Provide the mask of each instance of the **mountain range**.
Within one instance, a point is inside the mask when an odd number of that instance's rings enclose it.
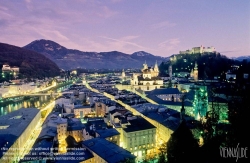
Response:
[[[128,54],[117,51],[103,52],[87,52],[73,49],[69,49],[53,41],[41,39],[42,40],[36,40],[27,45],[22,48],[26,49],[31,50],[42,54],[53,61],[61,68],[66,70],[71,69],[79,68],[94,69],[112,69],[135,68],[141,68],[142,64],[146,62],[149,66],[153,66],[156,62],[160,63],[169,59],[169,57],[165,57],[155,56],[149,53],[142,51],[136,52],[132,54]]]
[[[250,61],[250,56],[241,56],[237,57],[234,57],[231,59],[241,61],[245,60]]]

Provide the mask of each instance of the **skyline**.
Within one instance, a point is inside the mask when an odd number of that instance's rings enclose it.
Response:
[[[218,52],[229,57],[233,57],[250,55],[250,9],[250,1],[245,0],[238,3],[235,1],[202,1],[198,0],[182,1],[152,1],[148,0],[140,1],[111,0],[95,1],[80,0],[68,1],[40,1],[24,0],[15,2],[4,0],[0,2],[0,26],[2,31],[0,42],[6,43],[22,47],[35,40],[45,39],[54,41],[67,48],[72,49],[77,49],[83,51],[93,51],[97,52],[110,51],[118,51],[130,54],[137,51],[145,51],[154,55],[166,57],[194,47],[202,45],[206,47],[210,46],[214,46]]]

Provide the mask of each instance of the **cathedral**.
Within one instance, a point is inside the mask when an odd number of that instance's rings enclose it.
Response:
[[[147,67],[149,66],[145,63],[143,64],[143,68],[141,70],[141,74],[133,74],[133,75],[130,82],[132,87],[136,90],[150,91],[155,89],[160,88],[163,86],[163,81],[159,76],[158,78],[159,73],[159,69],[157,63],[157,61],[154,66],[155,67]]]

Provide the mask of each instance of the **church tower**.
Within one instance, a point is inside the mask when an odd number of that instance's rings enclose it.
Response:
[[[157,77],[159,74],[159,70],[157,62],[157,60],[154,67],[154,73],[155,75],[153,76]]]
[[[192,69],[190,73],[190,77],[193,78],[194,74],[194,70]]]
[[[148,67],[146,63],[146,60],[144,64],[143,65],[142,73],[143,71],[144,70],[148,69]]]
[[[126,77],[124,69],[123,68],[121,77],[124,78]]]
[[[198,81],[198,66],[196,61],[195,63],[194,72],[193,73],[194,81]]]

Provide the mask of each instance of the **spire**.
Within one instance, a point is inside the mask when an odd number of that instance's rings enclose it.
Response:
[[[193,76],[194,74],[193,78],[194,76],[194,81],[198,81],[198,66],[196,61],[195,63],[194,72]]]
[[[146,59],[144,65],[143,63],[143,67],[142,71],[146,69],[148,69],[148,67],[146,63]]]
[[[125,72],[123,68],[122,72],[122,76],[124,79],[125,75]]]
[[[154,71],[156,72],[159,72],[157,61],[157,59],[154,67]]]

